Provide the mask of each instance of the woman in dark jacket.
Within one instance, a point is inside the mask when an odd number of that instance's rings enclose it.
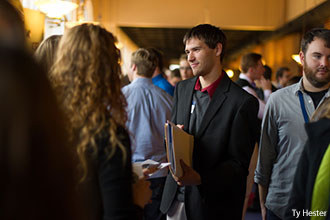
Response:
[[[329,162],[330,154],[330,98],[328,98],[315,112],[312,119],[313,122],[306,124],[305,128],[308,135],[308,140],[302,153],[297,169],[289,201],[289,204],[286,213],[286,219],[315,219],[322,220],[329,219],[330,183],[330,160]]]
[[[61,39],[55,63],[50,77],[61,105],[67,117],[68,129],[72,144],[76,149],[82,170],[81,186],[87,199],[88,207],[92,209],[91,219],[137,219],[137,213],[133,202],[131,156],[129,136],[125,128],[126,116],[125,110],[126,102],[120,87],[120,52],[115,46],[115,37],[100,26],[89,24],[82,24],[68,30]],[[149,188],[146,182],[142,190]],[[141,208],[145,204],[140,204]]]

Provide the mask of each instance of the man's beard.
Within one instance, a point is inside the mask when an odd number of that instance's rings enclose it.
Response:
[[[329,68],[326,67],[318,68],[314,70],[309,67],[306,61],[305,64],[303,67],[304,72],[307,79],[314,87],[319,88],[323,87],[324,86],[330,82],[330,73]],[[317,72],[321,69],[325,69],[326,72],[327,70],[327,77],[322,79],[316,77]]]

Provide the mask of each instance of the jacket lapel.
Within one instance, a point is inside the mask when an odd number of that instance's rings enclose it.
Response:
[[[222,74],[224,74],[223,78],[222,78],[220,83],[214,93],[210,103],[204,115],[199,129],[196,136],[198,138],[202,135],[205,129],[206,129],[210,122],[212,120],[227,97],[225,93],[227,93],[229,89],[231,82],[231,81],[225,72],[223,70]]]
[[[190,82],[186,84],[185,88],[183,88],[184,92],[183,90],[184,97],[183,95],[184,100],[182,101],[183,105],[184,108],[182,113],[184,117],[184,129],[187,133],[189,129],[190,114],[192,102],[192,100],[194,89],[197,80],[197,76],[192,79],[188,81]]]

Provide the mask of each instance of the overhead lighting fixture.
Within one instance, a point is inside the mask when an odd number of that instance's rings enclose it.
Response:
[[[299,54],[294,54],[290,57],[293,57],[291,58],[297,62],[297,63],[301,65],[301,62]]]
[[[35,2],[34,3],[38,8],[41,12],[45,13],[48,17],[53,18],[61,18],[65,15],[77,8],[78,6],[77,4],[72,2],[60,0],[39,0]]]

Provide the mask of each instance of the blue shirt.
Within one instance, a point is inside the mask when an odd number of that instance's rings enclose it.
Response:
[[[163,74],[160,74],[152,78],[152,83],[158,87],[162,89],[173,97],[174,95],[174,87],[161,75]]]
[[[130,84],[124,87],[122,91],[126,98],[128,104],[127,108],[128,120],[126,124],[130,134],[132,146],[132,162],[141,162],[145,160],[150,159],[160,162],[167,162],[164,141],[164,125],[167,120],[170,120],[172,105],[172,98],[164,91],[153,84],[151,79],[145,78],[137,78]],[[166,176],[168,171],[166,168],[155,173],[151,178]]]

